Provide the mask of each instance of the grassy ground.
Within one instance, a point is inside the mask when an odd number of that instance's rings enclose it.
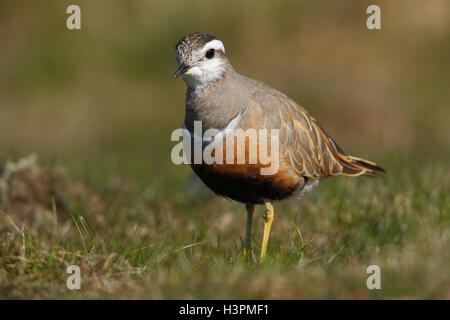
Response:
[[[367,7],[375,1],[358,0],[216,1],[205,0],[175,1],[47,0],[45,7],[38,1],[0,0],[0,43],[6,44],[0,51],[0,159],[0,235],[0,298],[450,298],[449,218],[450,108],[450,19],[450,2],[446,0],[418,0],[376,1],[382,11],[382,30],[366,29]],[[170,133],[183,123],[185,84],[171,79],[176,66],[172,48],[183,35],[196,31],[210,32],[223,39],[229,59],[238,72],[267,83],[287,94],[307,109],[348,153],[375,161],[389,171],[381,179],[337,178],[326,181],[303,198],[276,204],[276,213],[266,264],[241,256],[246,214],[243,205],[216,198],[192,180],[191,168],[173,165],[170,159],[171,148]],[[65,23],[67,5],[80,4],[83,29],[69,32]],[[72,292],[66,288],[66,266],[73,264],[81,266],[82,290]],[[381,266],[382,290],[368,290],[366,268],[373,264]],[[254,255],[258,256],[262,230],[262,207],[254,224]]]
[[[379,179],[357,178],[337,178],[326,181],[300,201],[294,200],[278,204],[267,259],[264,265],[259,265],[256,258],[242,256],[242,241],[245,225],[245,212],[243,206],[209,195],[205,190],[196,195],[197,200],[190,199],[183,187],[173,196],[153,193],[151,189],[140,189],[127,180],[110,179],[101,191],[93,189],[84,181],[75,179],[59,167],[45,168],[33,164],[33,159],[6,166],[11,171],[4,204],[7,211],[0,216],[2,235],[0,242],[0,297],[5,298],[185,298],[277,298],[450,298],[449,252],[450,238],[449,176],[445,165],[429,164],[405,167],[401,162],[385,160],[390,173]],[[72,263],[81,267],[82,289],[71,291],[66,288],[66,267]],[[368,290],[366,286],[366,268],[373,264],[381,266],[381,290]],[[261,207],[254,227],[254,256],[258,255],[262,228]]]

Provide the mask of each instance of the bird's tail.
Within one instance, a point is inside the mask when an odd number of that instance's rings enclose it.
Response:
[[[386,172],[384,169],[372,162],[367,160],[352,156],[348,156],[339,152],[337,154],[340,162],[343,167],[342,175],[353,176],[358,176],[362,175],[363,176],[376,177],[378,172]]]
[[[352,156],[346,155],[344,151],[333,141],[336,148],[336,155],[339,162],[343,167],[342,174],[348,176],[363,176],[376,177],[379,172],[387,172],[375,163],[367,160]]]

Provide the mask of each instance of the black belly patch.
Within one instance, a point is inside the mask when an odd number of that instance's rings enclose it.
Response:
[[[257,204],[262,204],[268,200],[274,201],[284,199],[294,194],[300,186],[300,183],[285,183],[281,181],[275,176],[268,176],[245,174],[225,174],[206,165],[193,166],[193,170],[199,177],[211,190],[217,194],[239,202]]]

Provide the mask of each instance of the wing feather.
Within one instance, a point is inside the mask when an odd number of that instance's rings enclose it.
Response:
[[[260,107],[262,116],[265,120],[260,123],[267,129],[279,129],[281,155],[288,161],[294,171],[299,175],[315,179],[325,176],[341,174],[344,169],[340,163],[334,143],[324,131],[315,119],[304,109],[298,105],[292,100],[283,94],[275,92],[265,92],[259,91],[252,95],[252,102]]]
[[[325,131],[315,118],[310,115],[306,110],[282,93],[259,82],[255,82],[255,86],[260,89],[252,94],[247,105],[247,111],[244,128],[252,127],[258,129],[262,128],[279,130],[280,155],[289,165],[295,174],[314,179],[322,177],[341,175],[354,176],[362,175],[369,176],[376,176],[378,171],[385,171],[373,162],[347,155]]]

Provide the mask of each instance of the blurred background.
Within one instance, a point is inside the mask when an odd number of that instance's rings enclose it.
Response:
[[[244,1],[70,0],[23,1],[1,0],[0,7],[0,203],[7,214],[0,217],[0,291],[0,297],[74,297],[65,287],[65,271],[60,259],[82,266],[84,272],[82,297],[99,297],[104,290],[106,297],[185,298],[284,298],[449,297],[449,186],[448,165],[450,161],[450,0],[342,1]],[[267,269],[240,263],[240,239],[244,231],[244,206],[219,199],[204,197],[188,166],[175,166],[171,161],[171,131],[182,126],[186,85],[181,79],[173,80],[176,62],[172,49],[181,37],[196,30],[211,33],[223,40],[230,61],[238,72],[265,82],[285,93],[307,109],[348,153],[375,161],[389,172],[380,180],[350,179],[330,179],[305,199],[279,204],[280,219],[274,225]],[[375,262],[383,266],[383,295],[366,291],[366,266]],[[81,7],[81,30],[66,29],[66,8],[73,3]],[[366,29],[366,8],[373,3],[381,7],[381,30]],[[36,157],[20,158],[35,152],[43,169],[34,171]],[[263,220],[257,219],[254,238],[259,240]],[[294,225],[300,227],[308,247],[299,241]],[[77,227],[88,220],[90,229]]]
[[[96,168],[98,176],[107,167],[132,178],[138,183],[172,184],[189,173],[189,168],[175,167],[170,160],[170,151],[174,144],[169,134],[183,123],[185,85],[182,80],[173,81],[172,75],[176,67],[173,49],[176,42],[187,33],[203,31],[217,35],[225,44],[229,58],[240,73],[263,81],[287,94],[311,112],[348,153],[365,156],[388,154],[409,159],[448,159],[450,140],[449,122],[450,116],[450,2],[444,0],[418,1],[380,1],[382,30],[366,29],[366,9],[373,1],[202,1],[65,1],[2,1],[0,5],[0,148],[2,155],[15,156],[35,152],[45,161],[60,161],[80,174],[88,167]],[[82,30],[66,29],[66,7],[75,3],[81,7]]]

